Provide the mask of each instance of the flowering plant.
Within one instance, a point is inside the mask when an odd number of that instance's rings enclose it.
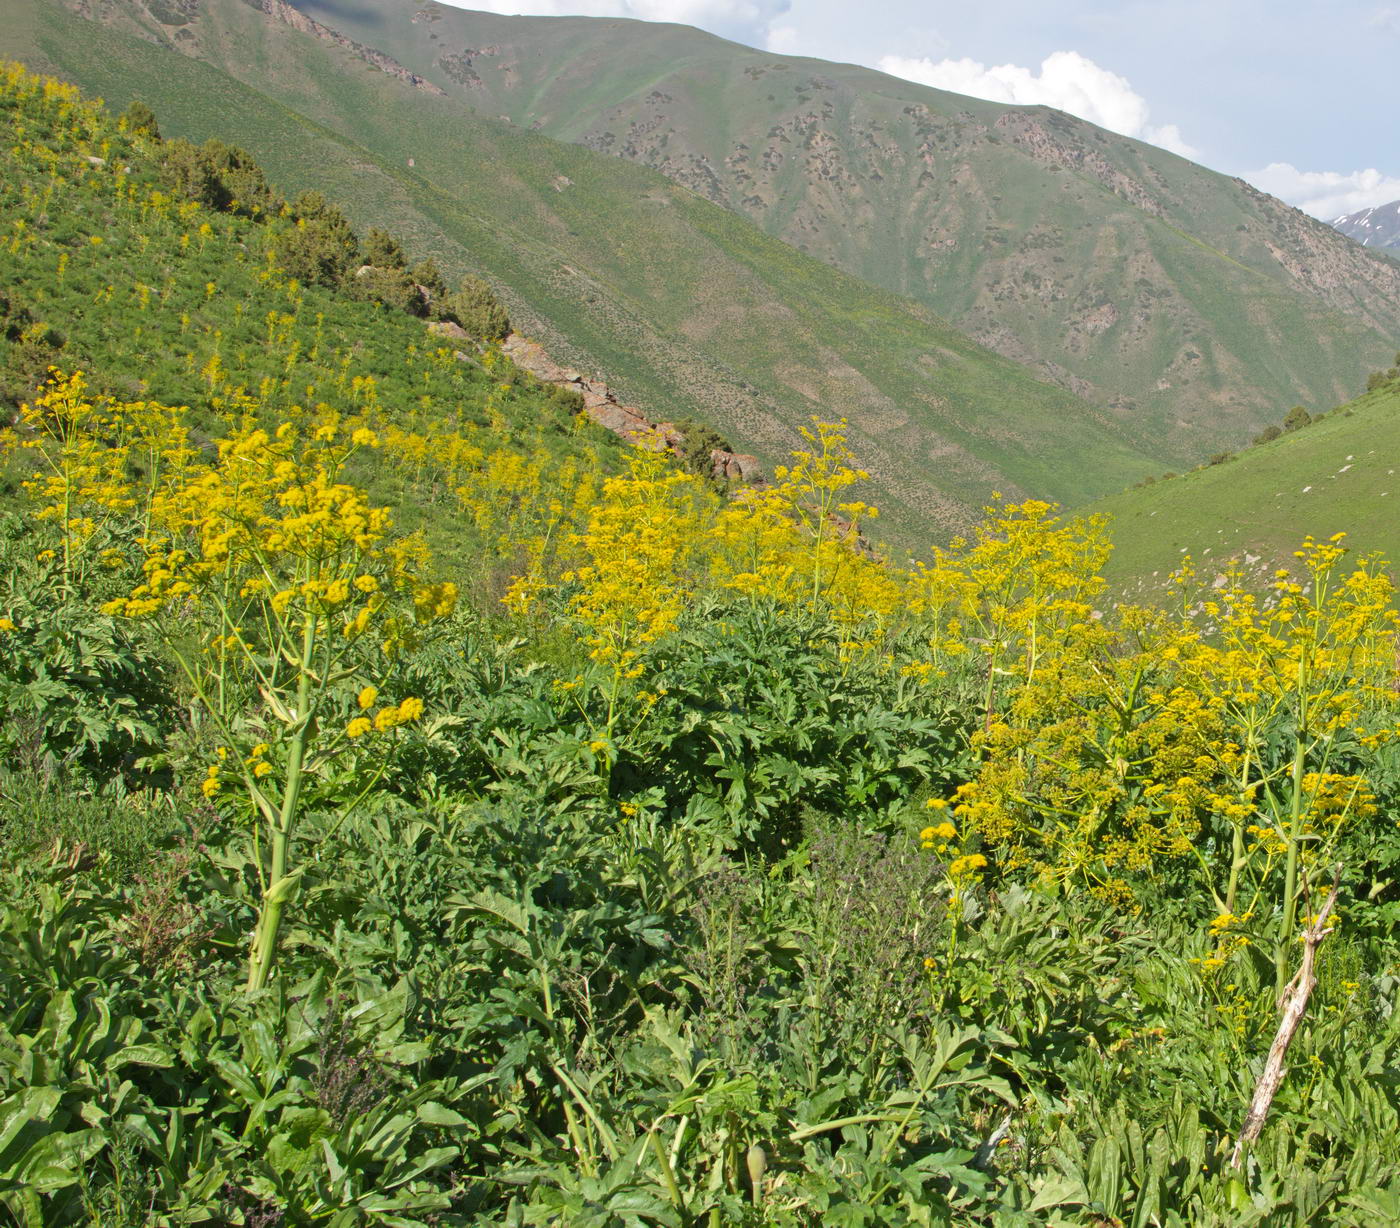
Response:
[[[374,432],[321,410],[304,425],[286,421],[272,434],[249,419],[219,442],[213,463],[183,474],[154,495],[141,578],[128,594],[109,603],[106,612],[155,620],[222,743],[201,787],[208,798],[218,798],[232,779],[251,813],[258,850],[261,904],[249,960],[248,989],[261,989],[271,975],[283,913],[298,891],[305,866],[294,864],[296,829],[308,783],[344,760],[352,750],[422,717],[424,703],[415,696],[382,703],[371,675],[417,643],[423,629],[451,615],[457,600],[456,585],[423,580],[427,549],[416,538],[392,536],[391,515],[342,478],[354,453],[379,446]],[[378,763],[358,797],[373,789],[388,762],[387,747],[378,747]],[[250,689],[260,701],[250,714],[243,699]],[[202,652],[188,646],[193,629]]]

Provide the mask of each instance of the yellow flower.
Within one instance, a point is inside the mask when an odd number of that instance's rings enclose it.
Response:
[[[352,435],[352,442],[355,446],[376,447],[380,444],[378,438],[374,432],[366,428],[358,428]]]
[[[372,724],[370,720],[364,717],[357,717],[348,724],[346,731],[348,737],[352,739],[360,737],[371,730]]]
[[[971,854],[958,857],[949,865],[948,870],[949,875],[954,878],[967,877],[984,868],[988,864],[986,857],[980,854]]]
[[[362,711],[367,710],[373,706],[378,697],[378,691],[376,687],[370,685],[363,688],[359,693],[357,699],[358,706]]]
[[[400,720],[398,706],[382,708],[374,719],[374,728],[380,732],[384,732],[394,727]]]
[[[406,723],[418,719],[424,711],[424,705],[422,699],[410,697],[402,700],[398,708],[397,718],[399,723]]]
[[[367,607],[362,607],[351,621],[344,625],[344,634],[346,638],[354,638],[362,634],[368,627],[371,617],[371,610]]]
[[[0,617],[0,632],[11,632],[15,630],[15,624],[9,617]]]

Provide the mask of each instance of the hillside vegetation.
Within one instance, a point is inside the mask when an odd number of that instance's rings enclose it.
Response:
[[[925,307],[868,286],[765,235],[754,226],[648,170],[514,128],[368,65],[355,51],[297,29],[237,0],[157,8],[168,28],[135,4],[101,6],[102,25],[82,19],[52,0],[0,0],[0,51],[32,58],[123,107],[134,95],[156,106],[170,135],[231,140],[247,148],[288,192],[312,186],[333,193],[353,222],[386,225],[419,253],[431,252],[450,278],[468,270],[486,275],[506,298],[519,328],[539,335],[559,360],[598,370],[654,419],[697,418],[772,464],[801,442],[796,430],[814,413],[843,412],[886,511],[885,534],[913,547],[970,522],[992,488],[1079,503],[1166,466],[1152,441],[1136,440],[1119,420],[971,342]]]
[[[723,491],[654,448],[601,446],[569,404],[513,372],[485,335],[458,352],[435,347],[389,234],[348,232],[333,200],[283,197],[241,151],[162,140],[142,107],[117,119],[62,82],[0,68],[0,233],[4,254],[7,497],[0,560],[0,1206],[17,1225],[780,1225],[1392,1225],[1400,1212],[1400,996],[1394,588],[1380,566],[1350,562],[1338,541],[1307,542],[1262,595],[1235,584],[1180,596],[1207,619],[1105,602],[1103,528],[1032,500],[996,503],[970,535],[906,569],[876,557],[860,536],[875,517],[845,423],[814,421],[768,487]],[[1269,1047],[1288,1049],[1276,1083],[1258,1079]],[[436,306],[471,321],[479,292]]]
[[[1390,380],[1358,398],[1279,438],[1218,458],[1218,463],[1100,500],[1089,509],[1110,518],[1115,546],[1109,577],[1135,599],[1154,599],[1187,556],[1205,579],[1212,580],[1236,560],[1255,576],[1272,572],[1306,533],[1322,537],[1345,531],[1353,551],[1400,558],[1400,524],[1393,506],[1400,492],[1400,383]]]
[[[866,69],[744,48],[687,27],[591,18],[512,18],[402,0],[353,6],[298,0],[297,10],[392,56],[455,101],[655,169],[805,251],[870,283],[926,304],[974,338],[1095,404],[1111,406],[1135,443],[1179,466],[1242,443],[1292,403],[1322,410],[1357,393],[1356,375],[1388,360],[1400,342],[1400,267],[1246,184],[1049,108],[1008,107],[934,90]],[[190,46],[203,45],[202,17],[191,24]]]

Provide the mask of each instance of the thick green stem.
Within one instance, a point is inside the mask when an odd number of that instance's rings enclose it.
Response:
[[[316,644],[315,616],[308,614],[303,627],[302,650],[297,686],[296,729],[289,748],[286,783],[280,813],[270,832],[270,862],[266,888],[252,942],[246,988],[253,992],[265,987],[275,964],[277,942],[284,910],[293,889],[287,876],[308,744],[314,735],[314,724],[310,710],[312,680],[311,666]]]
[[[1297,913],[1297,892],[1303,797],[1303,784],[1306,750],[1306,744],[1301,732],[1296,747],[1291,779],[1290,821],[1285,876],[1281,930],[1276,949],[1276,992],[1281,993],[1289,978],[1289,957]]]
[[[1231,859],[1225,903],[1225,911],[1234,914],[1237,900],[1240,874],[1247,860],[1245,855],[1244,826],[1242,822],[1233,822]],[[1249,793],[1249,779],[1252,768],[1252,747],[1245,754],[1242,776],[1242,791],[1247,797]]]
[[[71,471],[65,462],[63,497],[62,526],[63,562],[62,583],[65,594],[71,591],[71,539],[72,531],[70,523],[71,519],[72,480]]]
[[[1233,915],[1237,898],[1240,873],[1245,863],[1244,828],[1237,822],[1233,827],[1231,859],[1225,903],[1225,911]]]
[[[649,1134],[649,1142],[658,1163],[669,1199],[679,1214],[683,1223],[689,1223],[689,1217],[685,1201],[680,1191],[660,1137],[654,1129]]]

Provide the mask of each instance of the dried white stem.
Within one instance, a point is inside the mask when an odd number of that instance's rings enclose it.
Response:
[[[1258,1139],[1273,1101],[1286,1073],[1285,1058],[1302,1019],[1316,982],[1314,967],[1317,949],[1332,929],[1326,925],[1338,895],[1339,866],[1328,897],[1313,923],[1302,934],[1304,952],[1299,970],[1285,988],[1280,1000],[1281,1016],[1277,1032],[1257,1084],[1230,1162],[1232,1168],[1238,1169],[1242,1166],[1247,1149]]]

